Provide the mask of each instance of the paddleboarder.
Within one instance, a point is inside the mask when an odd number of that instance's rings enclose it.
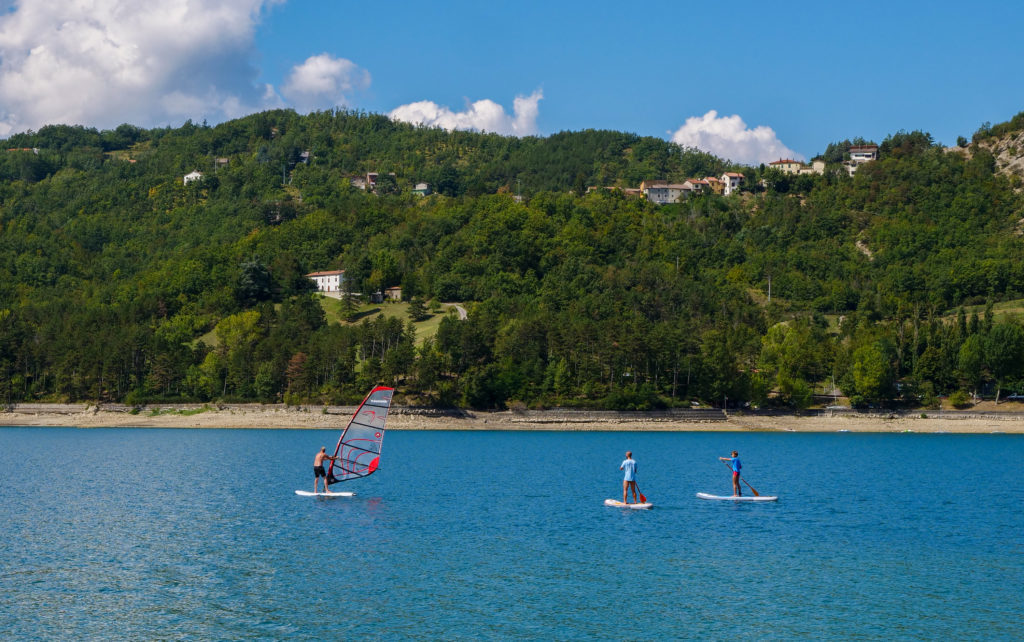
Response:
[[[316,455],[314,459],[314,473],[315,477],[314,482],[314,492],[316,494],[320,477],[324,477],[324,493],[328,492],[327,474],[322,463],[326,460],[330,460],[334,461],[338,457],[328,456],[326,453],[326,447],[322,447],[320,451]]]
[[[625,453],[626,458],[620,466],[620,470],[624,470],[623,491],[623,504],[627,504],[628,491],[631,486],[633,493],[634,503],[638,503],[637,494],[638,494],[636,480],[637,462],[633,460],[631,450]]]
[[[730,465],[732,472],[733,496],[742,496],[740,482],[740,473],[742,466],[737,451],[734,450],[731,457],[719,457],[720,461],[725,462]]]

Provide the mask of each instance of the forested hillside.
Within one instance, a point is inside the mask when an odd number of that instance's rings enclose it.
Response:
[[[376,382],[395,384],[405,402],[495,408],[516,404],[631,408],[746,403],[806,407],[832,382],[855,402],[930,406],[938,395],[1015,390],[1024,374],[1024,331],[1018,319],[995,305],[1024,297],[1023,201],[986,147],[973,143],[968,154],[948,153],[920,132],[894,134],[881,143],[881,158],[848,176],[837,165],[821,175],[789,177],[767,169],[734,167],[710,155],[656,139],[608,131],[566,132],[539,139],[419,128],[364,113],[273,111],[221,124],[145,130],[125,125],[108,132],[59,125],[9,138],[0,154],[0,404],[26,400],[352,402]],[[432,301],[460,302],[469,318],[445,317],[435,338],[418,342],[410,319],[360,320],[353,301],[348,323],[328,323],[306,272],[344,268],[350,291],[368,293],[398,285],[419,316]],[[701,177],[729,170],[746,174],[745,190],[729,197],[706,195],[662,207],[594,186],[636,187],[641,180]],[[349,179],[371,171],[382,175],[375,193],[355,189]],[[435,194],[420,198],[409,191],[418,182],[428,182]],[[195,169],[205,176],[186,185],[181,178]]]

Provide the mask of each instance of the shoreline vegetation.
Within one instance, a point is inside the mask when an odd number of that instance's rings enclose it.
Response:
[[[724,412],[719,409],[660,411],[595,411],[566,409],[480,412],[456,409],[442,410],[394,406],[389,421],[389,429],[406,430],[614,431],[833,432],[1006,433],[1024,434],[1024,412],[1006,411],[882,411],[818,410],[801,413],[734,411]],[[295,406],[250,404],[208,405],[188,404],[137,407],[118,405],[60,404],[17,404],[0,413],[0,427],[24,426],[93,428],[104,427],[178,428],[314,429],[336,430],[344,426],[355,410],[355,406]]]

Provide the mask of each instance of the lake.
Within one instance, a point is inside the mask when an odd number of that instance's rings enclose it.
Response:
[[[1012,435],[777,433],[389,432],[377,475],[347,484],[358,496],[334,499],[298,498],[293,490],[312,489],[311,460],[321,445],[333,450],[334,432],[297,430],[0,428],[0,638],[170,639],[305,638],[641,639],[700,638],[1020,639],[1024,604],[1024,437]],[[746,480],[762,494],[779,494],[776,502],[739,504],[696,500],[695,492],[731,494],[729,471],[716,457],[739,450]],[[621,497],[620,461],[628,448],[639,463],[639,488],[656,506],[648,512],[604,507],[603,499]]]

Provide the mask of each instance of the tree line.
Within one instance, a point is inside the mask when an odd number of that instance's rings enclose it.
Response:
[[[273,111],[210,127],[191,123],[172,129],[50,127],[11,137],[0,165],[0,403],[26,400],[352,402],[378,381],[394,384],[409,402],[497,409],[512,404],[623,408],[742,404],[806,407],[838,388],[857,404],[935,405],[938,395],[999,394],[1020,389],[1021,324],[1014,316],[996,315],[996,303],[1024,298],[1024,245],[1019,232],[1021,197],[983,149],[967,157],[943,151],[924,132],[896,133],[882,142],[880,161],[863,165],[852,178],[838,171],[781,182],[765,168],[747,168],[747,191],[727,198],[709,195],[661,207],[614,192],[585,193],[584,185],[633,185],[646,178],[682,179],[736,169],[720,159],[663,141],[615,132],[586,131],[523,139],[415,127],[365,113]],[[351,290],[366,293],[399,284],[408,299],[462,302],[470,318],[444,317],[436,336],[424,342],[409,318],[328,324],[306,272],[342,267]],[[438,187],[436,195],[372,194],[353,188],[346,177],[368,171],[395,171],[399,183],[426,180]],[[199,167],[207,176],[184,186],[180,176]],[[966,313],[965,306],[987,306],[986,313]]]

